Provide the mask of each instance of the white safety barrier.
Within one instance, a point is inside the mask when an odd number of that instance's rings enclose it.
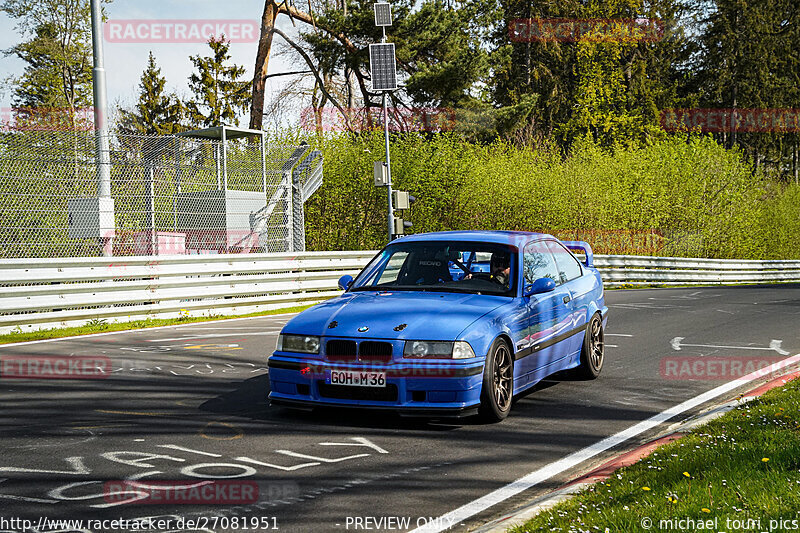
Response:
[[[800,282],[800,261],[723,260],[717,259],[657,257],[614,255],[595,255],[594,264],[600,271],[606,286],[610,287],[628,285],[696,285],[751,283]]]
[[[336,281],[344,274],[354,275],[375,255],[375,251],[326,252],[140,257],[34,259],[0,260],[0,333],[79,325],[92,321],[121,322],[146,318],[175,318],[180,316],[223,315],[244,314],[318,302],[340,294]],[[773,282],[800,282],[800,261],[755,261],[596,255],[593,262],[600,270],[607,286],[638,285],[698,285]]]

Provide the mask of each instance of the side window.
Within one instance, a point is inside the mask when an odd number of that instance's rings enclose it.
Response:
[[[381,285],[389,283],[396,282],[401,269],[405,262],[408,256],[408,252],[397,252],[388,261],[384,270],[381,274],[376,284],[377,285]]]
[[[526,245],[523,251],[523,272],[526,284],[531,284],[539,278],[548,277],[554,280],[558,285],[560,282],[557,266],[553,257],[543,241],[531,242]]]
[[[558,269],[560,282],[564,283],[582,276],[582,268],[576,258],[562,245],[554,241],[548,241],[547,244],[555,259]]]

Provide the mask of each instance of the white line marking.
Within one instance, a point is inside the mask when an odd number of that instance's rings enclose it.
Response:
[[[684,347],[717,348],[717,349],[760,350],[775,351],[781,355],[789,355],[790,352],[782,349],[782,340],[771,340],[769,347],[741,346],[715,345],[689,344],[681,343],[685,339],[682,337],[675,337],[670,342],[671,347],[676,351],[680,351]]]
[[[307,467],[320,465],[320,462],[313,462],[300,464],[288,467],[277,465],[272,464],[259,461],[246,457],[236,457],[235,460],[238,461],[277,469],[285,471],[291,471]]]
[[[158,445],[158,447],[166,448],[171,449],[208,456],[217,458],[222,457],[222,455],[191,449],[176,445],[168,444],[166,445]]]
[[[83,462],[83,458],[79,456],[80,457],[69,457],[64,460],[73,467],[73,471],[62,471],[52,470],[34,469],[15,467],[10,467],[4,466],[0,467],[0,472],[37,473],[71,475],[91,474],[90,470],[86,468]]]
[[[651,429],[676,416],[759,378],[800,361],[800,353],[770,365],[769,372],[765,373],[763,369],[757,370],[745,376],[724,384],[667,409],[643,421],[530,473],[488,494],[450,512],[441,517],[413,530],[412,533],[438,533],[447,527],[441,524],[459,523],[487,509],[576,466],[599,454]]]
[[[371,454],[360,454],[333,459],[318,457],[299,453],[288,450],[276,450],[276,453],[280,453],[288,456],[328,463],[334,463],[356,458],[365,457],[369,456]]]
[[[605,336],[627,337],[633,337],[633,335],[631,334],[619,334],[609,333],[605,333]]]
[[[351,441],[352,439],[355,443],[326,442],[318,443],[322,446],[362,446],[370,448],[382,454],[388,454],[388,451],[378,446],[372,442],[368,439],[363,437],[350,437]]]
[[[283,313],[281,314],[225,319],[203,322],[197,322],[190,324],[161,326],[157,327],[123,330],[110,332],[81,335],[21,342],[0,344],[0,349],[8,347],[46,343],[97,337],[146,331],[157,331],[171,328],[176,329],[202,325],[207,324],[219,324],[227,322],[262,319],[269,319],[277,317],[294,316],[300,313]]]
[[[57,500],[52,500],[36,498],[33,498],[21,496],[4,494],[0,494],[0,499],[5,499],[21,501],[32,503],[41,503],[56,504],[60,502]]]

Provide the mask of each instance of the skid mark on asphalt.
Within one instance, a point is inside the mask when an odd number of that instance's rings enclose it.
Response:
[[[372,478],[358,478],[327,487],[317,488],[300,493],[295,488],[293,496],[284,495],[254,504],[223,508],[212,511],[201,511],[185,514],[186,517],[198,517],[219,518],[244,515],[250,513],[257,513],[266,509],[296,504],[316,499],[331,494],[381,483],[393,479],[406,477],[417,473],[446,467],[455,464],[451,460],[439,463],[403,469]]]
[[[216,349],[239,350],[244,349],[238,345],[240,344],[200,344],[198,345],[184,346],[183,349],[190,350],[203,350]]]
[[[244,436],[245,432],[236,426],[230,423],[219,421],[213,421],[208,423],[199,431],[199,435],[205,439],[227,441],[239,439]],[[233,431],[234,435],[226,435],[220,436],[208,433],[211,429],[218,426]]]
[[[133,411],[111,410],[101,410],[99,409],[94,411],[105,414],[114,414],[130,416],[145,416],[152,417],[171,416],[175,416],[175,413],[159,412],[143,412]]]
[[[249,336],[276,336],[281,330],[274,330],[272,331],[264,331],[249,333],[226,333],[208,334],[183,336],[179,337],[163,339],[148,339],[147,342],[168,342],[190,340],[201,340],[214,338],[231,337],[237,336],[240,337],[244,335]]]
[[[223,374],[227,375],[240,374],[250,375],[258,373],[268,374],[268,367],[244,362],[222,363],[176,364],[163,364],[153,365],[137,361],[121,361],[119,367],[111,370],[111,374],[133,372],[131,373],[143,372],[171,374],[175,376],[218,375]]]
[[[721,296],[721,294],[705,294],[705,291],[696,291],[687,295],[677,295],[666,297],[648,297],[649,301],[650,300],[672,301],[677,300],[699,300],[712,298],[716,298]]]
[[[628,303],[609,304],[609,308],[617,308],[631,310],[660,310],[683,309],[688,309],[691,307],[687,305],[658,305],[647,302],[632,302]]]

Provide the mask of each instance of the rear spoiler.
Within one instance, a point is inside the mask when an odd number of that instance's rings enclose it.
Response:
[[[591,247],[587,242],[581,241],[562,241],[563,244],[570,250],[579,254],[585,255],[585,260],[584,262],[587,267],[593,267],[593,253]]]

